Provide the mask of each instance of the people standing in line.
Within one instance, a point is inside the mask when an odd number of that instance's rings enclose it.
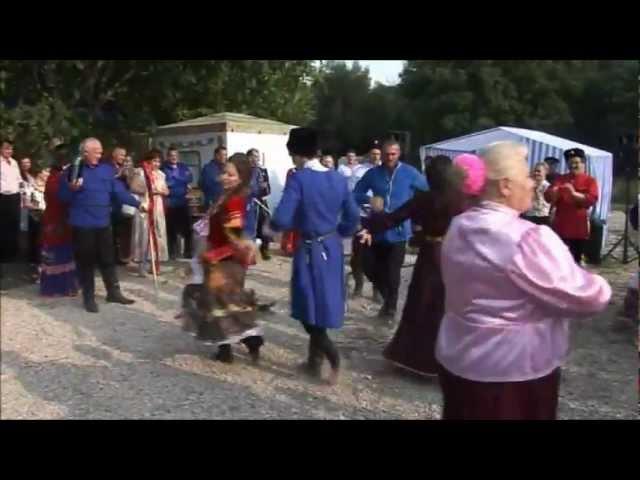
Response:
[[[223,146],[218,146],[214,151],[214,158],[208,164],[204,166],[199,179],[199,187],[203,194],[203,205],[205,210],[217,202],[218,198],[222,195],[223,190],[220,182],[220,178],[227,160],[227,148]]]
[[[254,292],[244,288],[246,273],[249,266],[255,264],[255,244],[244,234],[252,167],[246,155],[239,153],[233,155],[225,165],[221,179],[223,193],[211,208],[209,222],[209,233],[207,251],[201,256],[204,267],[204,284],[188,284],[183,293],[183,314],[185,321],[184,329],[194,332],[198,339],[218,347],[213,359],[226,363],[234,362],[232,346],[239,343],[245,344],[254,363],[259,361],[260,349],[264,343],[262,328],[258,325],[256,315],[257,305]]]
[[[355,285],[353,296],[357,298],[362,296],[366,271],[370,272],[372,263],[373,263],[371,247],[362,243],[357,237],[353,237],[352,243],[350,265],[354,279]],[[381,144],[377,141],[373,141],[370,147],[368,156],[365,161],[354,168],[349,179],[350,183],[350,189],[353,190],[365,173],[372,168],[380,165],[381,157]],[[367,209],[361,208],[361,217],[367,217],[368,213]],[[377,301],[379,293],[374,290],[374,297]],[[372,273],[366,276],[373,278]]]
[[[301,241],[294,254],[291,284],[291,316],[302,323],[305,330],[310,335],[308,360],[301,366],[305,372],[317,379],[321,377],[321,369],[324,358],[328,359],[331,367],[330,384],[337,384],[340,368],[340,355],[327,333],[327,329],[337,329],[342,326],[345,312],[345,291],[343,247],[341,238],[353,235],[358,225],[358,208],[348,188],[346,179],[339,174],[324,167],[316,157],[319,145],[316,131],[308,128],[296,128],[291,131],[287,147],[296,165],[303,167],[288,179],[282,198],[273,216],[271,223],[272,228],[279,231],[294,229],[300,232]]]
[[[255,164],[258,170],[258,176],[257,180],[258,188],[258,192],[257,199],[260,203],[256,205],[257,209],[257,229],[256,238],[260,240],[260,252],[263,260],[270,260],[269,246],[272,239],[265,231],[265,227],[268,223],[270,218],[270,213],[268,199],[267,197],[271,194],[271,189],[268,171],[264,166],[260,166],[260,155],[258,149],[251,149],[248,154],[250,161]]]
[[[596,179],[586,174],[586,155],[582,149],[576,148],[565,151],[564,156],[570,172],[557,178],[544,194],[545,199],[556,208],[552,226],[554,230],[569,248],[576,262],[580,265],[590,236],[590,226],[589,211],[596,203],[599,196],[598,185]]]
[[[42,240],[40,276],[40,295],[47,297],[67,297],[76,296],[78,292],[78,280],[72,242],[72,229],[68,219],[68,206],[59,200],[58,195],[61,179],[66,174],[70,162],[68,145],[61,143],[54,148],[54,163],[51,167],[44,191],[46,207],[41,221]]]
[[[112,208],[111,221],[113,234],[116,262],[121,265],[127,265],[130,259],[131,251],[132,222],[135,209],[128,206],[125,207],[116,200]],[[131,168],[127,168],[125,164],[127,156],[127,149],[123,146],[117,145],[112,149],[110,157],[104,160],[105,162],[113,167],[115,174],[115,181],[119,183],[123,190],[129,191],[128,178],[131,173]]]
[[[72,237],[77,270],[82,289],[84,308],[91,313],[97,313],[99,309],[95,301],[95,267],[98,266],[107,291],[107,302],[129,305],[135,302],[122,294],[117,274],[111,224],[111,212],[114,201],[135,207],[144,209],[140,202],[124,189],[121,184],[115,180],[115,169],[107,163],[99,163],[103,153],[102,143],[97,138],[88,138],[82,142],[80,150],[83,159],[76,181],[75,177],[76,167],[67,168],[59,183],[58,199],[69,206],[69,222],[72,227]]]
[[[12,158],[13,152],[13,142],[7,138],[0,141],[0,230],[4,238],[0,242],[0,263],[10,263],[16,260],[18,249],[18,242],[20,227],[20,208],[21,204],[20,185],[22,180],[18,163]]]
[[[154,269],[157,275],[160,271],[160,262],[165,262],[169,260],[168,249],[166,219],[164,209],[164,199],[170,194],[165,179],[165,174],[160,170],[161,162],[161,152],[157,150],[151,150],[144,155],[140,166],[133,171],[129,181],[131,191],[145,207],[144,212],[136,212],[133,221],[133,233],[131,246],[133,261],[139,263],[139,275],[144,277]],[[155,261],[155,265],[150,265],[152,254]]]
[[[391,140],[384,143],[382,150],[382,164],[368,170],[356,185],[353,193],[356,200],[361,206],[368,205],[370,196],[368,192],[385,199],[385,212],[394,211],[408,201],[419,191],[426,191],[428,187],[425,177],[415,168],[407,164],[400,162],[401,148],[397,141]],[[374,259],[374,287],[381,293],[384,302],[378,316],[388,321],[392,321],[396,313],[401,275],[401,270],[404,260],[407,242],[412,235],[411,220],[407,220],[400,225],[383,233],[374,236],[372,246],[372,255]]]
[[[604,278],[577,267],[568,249],[549,227],[532,224],[519,216],[530,208],[533,195],[533,182],[528,171],[526,146],[512,142],[491,144],[482,154],[486,167],[487,182],[479,204],[454,218],[442,245],[441,266],[446,295],[445,312],[438,335],[436,357],[441,366],[439,377],[444,399],[443,420],[551,420],[556,418],[561,367],[567,357],[570,319],[579,319],[605,310],[611,296],[611,289]]]
[[[169,192],[166,203],[167,208],[166,215],[166,226],[168,237],[168,247],[170,259],[176,259],[179,253],[185,258],[192,259],[192,228],[191,213],[187,196],[190,191],[194,176],[188,166],[179,161],[179,153],[177,147],[171,145],[167,151],[166,162],[162,168]],[[184,252],[177,252],[178,244],[177,240],[178,234],[182,235],[184,242]]]
[[[528,210],[523,216],[523,218],[539,225],[550,225],[550,216],[551,204],[546,200],[544,194],[551,184],[546,180],[547,168],[545,162],[539,162],[534,167],[532,173],[532,177],[534,181],[534,195],[531,209]]]
[[[27,259],[31,272],[32,279],[36,282],[39,278],[38,268],[40,264],[40,235],[41,219],[45,206],[44,196],[43,192],[38,189],[36,183],[36,177],[33,173],[32,161],[29,157],[20,158],[19,165],[22,182],[20,184],[21,206],[20,230],[26,235],[27,243]]]
[[[434,376],[438,374],[438,365],[434,354],[440,323],[444,314],[445,294],[440,265],[440,255],[442,243],[452,218],[474,205],[484,185],[485,175],[484,161],[475,155],[464,154],[457,157],[453,163],[448,156],[437,156],[425,167],[430,190],[426,192],[419,192],[408,202],[393,212],[374,215],[363,221],[365,228],[357,237],[366,243],[371,243],[371,233],[379,233],[399,225],[408,218],[421,227],[417,240],[420,248],[409,286],[401,321],[392,339],[383,352],[383,357],[399,367],[421,375]]]

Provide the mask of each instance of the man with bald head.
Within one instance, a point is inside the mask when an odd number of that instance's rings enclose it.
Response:
[[[107,302],[130,305],[135,302],[127,298],[121,292],[117,276],[111,219],[111,212],[114,204],[124,204],[142,209],[139,201],[128,192],[116,178],[117,171],[110,162],[100,162],[103,152],[102,144],[98,139],[88,138],[81,143],[82,161],[77,179],[73,178],[74,168],[68,168],[69,174],[61,178],[59,196],[61,201],[69,205],[69,222],[72,228],[75,259],[83,296],[84,308],[91,313],[98,313],[98,307],[95,301],[95,266],[99,267],[107,292]]]

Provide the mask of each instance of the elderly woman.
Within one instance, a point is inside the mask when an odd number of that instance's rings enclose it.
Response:
[[[480,203],[454,219],[443,243],[441,265],[444,284],[447,292],[445,310],[436,345],[436,357],[441,366],[439,376],[444,399],[443,419],[555,419],[557,410],[560,370],[568,351],[569,319],[580,319],[603,310],[611,298],[611,289],[605,280],[578,267],[567,247],[550,228],[533,224],[518,216],[531,207],[533,182],[528,173],[526,146],[511,142],[500,142],[489,146],[484,154],[487,182]]]

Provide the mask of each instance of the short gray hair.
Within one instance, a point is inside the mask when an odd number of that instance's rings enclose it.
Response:
[[[85,152],[88,145],[94,143],[98,143],[96,144],[102,145],[100,140],[94,137],[88,137],[81,142],[80,147],[80,152],[83,153]]]

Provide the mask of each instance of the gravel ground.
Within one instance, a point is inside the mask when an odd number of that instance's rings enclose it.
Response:
[[[4,283],[1,308],[1,417],[5,419],[143,419],[439,419],[441,399],[436,382],[395,371],[382,360],[380,352],[392,334],[392,327],[383,325],[374,317],[378,307],[368,299],[350,302],[346,327],[334,336],[346,361],[339,387],[311,384],[295,372],[294,366],[306,357],[306,336],[298,324],[287,316],[290,260],[275,256],[271,262],[262,262],[250,271],[248,286],[256,289],[262,299],[277,301],[273,314],[264,319],[267,341],[260,366],[252,366],[240,347],[234,365],[224,365],[207,359],[211,349],[194,341],[173,317],[177,312],[184,276],[184,264],[172,264],[174,271],[166,274],[157,296],[149,279],[140,279],[121,268],[120,277],[124,292],[137,300],[134,306],[105,304],[101,281],[97,279],[100,315],[85,314],[79,299],[44,300],[37,295],[37,287]],[[635,344],[637,331],[631,323],[615,314],[621,307],[628,277],[637,264],[608,263],[597,269],[610,280],[616,295],[607,311],[595,318],[579,320],[573,324],[572,354],[564,371],[560,403],[560,418],[595,419],[636,418],[638,399],[637,390],[638,356]],[[620,215],[616,212],[611,219],[613,236],[620,227]],[[402,291],[406,292],[411,269],[404,269]]]

